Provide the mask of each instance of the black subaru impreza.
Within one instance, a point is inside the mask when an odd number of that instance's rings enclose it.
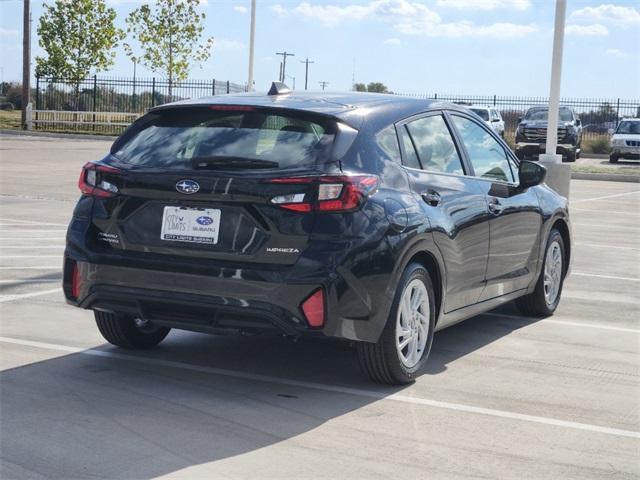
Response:
[[[131,125],[115,142],[104,159],[84,165],[79,181],[81,194],[68,229],[63,284],[67,303],[94,311],[98,328],[108,342],[124,348],[149,348],[161,342],[173,328],[216,334],[276,331],[288,336],[320,335],[355,341],[362,370],[376,383],[399,384],[412,381],[427,360],[435,331],[513,300],[526,315],[551,315],[558,305],[571,254],[570,226],[566,199],[544,185],[545,167],[516,158],[506,144],[473,113],[458,105],[380,94],[302,94],[289,92],[275,85],[270,94],[242,94],[179,102],[154,108]]]

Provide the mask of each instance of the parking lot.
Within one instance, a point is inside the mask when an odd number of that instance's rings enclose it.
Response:
[[[474,478],[640,479],[640,187],[634,183],[573,180],[571,190],[574,261],[557,314],[547,319],[525,318],[508,306],[437,333],[428,367],[413,386],[389,389],[368,383],[358,370],[355,350],[346,344],[323,341],[291,341],[278,337],[216,337],[175,331],[153,351],[129,352],[106,345],[94,325],[92,313],[65,305],[59,284],[65,229],[78,194],[76,183],[83,162],[100,158],[110,146],[108,141],[0,136],[0,350],[0,449],[2,478],[292,478]]]

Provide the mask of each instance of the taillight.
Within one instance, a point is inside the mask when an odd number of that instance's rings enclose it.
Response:
[[[313,211],[339,213],[357,210],[371,194],[375,193],[378,183],[378,177],[373,175],[344,175],[342,176],[290,177],[271,179],[268,183],[289,184],[317,184],[317,189],[314,196],[308,192],[304,193],[294,193],[276,196],[271,199],[271,203],[285,209],[300,212],[308,212]]]
[[[325,316],[325,300],[324,291],[321,287],[311,295],[302,303],[301,307],[310,326],[316,328],[324,326]]]
[[[117,186],[103,178],[107,174],[120,174],[123,172],[116,168],[97,164],[92,162],[84,164],[78,183],[78,187],[84,195],[103,198],[115,196],[118,192]]]

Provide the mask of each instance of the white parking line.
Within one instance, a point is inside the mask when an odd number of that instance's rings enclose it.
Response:
[[[56,266],[2,266],[1,265],[0,270],[17,270],[30,269],[41,270],[54,269],[58,270],[62,268],[61,264]]]
[[[0,303],[8,302],[17,300],[45,295],[50,294],[57,292],[62,292],[61,288],[52,289],[48,290],[23,294],[4,295],[0,295]]]
[[[606,209],[592,209],[574,208],[570,208],[570,212],[575,211],[590,212],[594,212],[601,213],[606,215],[611,214],[620,214],[629,215],[630,212],[626,211],[614,211]]]
[[[598,248],[615,249],[620,249],[629,250],[640,251],[640,248],[634,247],[621,246],[613,245],[599,244],[587,243],[583,243],[579,242],[581,243],[575,243],[575,245],[579,246],[594,247]]]
[[[112,359],[123,360],[141,364],[165,367],[242,379],[311,389],[342,394],[360,396],[380,400],[406,403],[483,415],[573,429],[616,436],[640,439],[640,432],[569,421],[546,417],[530,415],[507,411],[421,398],[408,395],[393,394],[389,395],[376,391],[309,382],[238,371],[196,365],[175,361],[141,357],[132,355],[92,349],[84,349],[63,345],[31,341],[7,337],[0,337],[0,342],[24,346]]]
[[[26,246],[22,245],[18,246],[10,246],[0,245],[0,252],[4,249],[53,249],[64,250],[64,245],[60,244],[62,245],[50,246]]]
[[[586,202],[606,199],[610,198],[614,198],[622,196],[630,195],[640,193],[640,189],[636,191],[626,192],[622,193],[603,196],[585,199],[575,200],[570,202],[570,204],[573,204]]]
[[[627,281],[637,282],[640,281],[640,278],[626,277],[606,275],[594,274],[579,272],[571,272],[571,276],[578,276],[598,278],[607,279]]]
[[[30,229],[29,230],[15,229],[6,229],[4,230],[0,229],[0,235],[7,233],[29,234],[34,233],[43,233],[45,234],[66,232],[66,229],[57,229],[53,230],[43,229],[36,230]]]
[[[62,279],[60,278],[44,279],[4,279],[0,280],[0,284],[13,284],[11,283],[27,284],[32,283],[30,284],[51,283],[60,283]]]
[[[0,255],[0,259],[16,259],[35,258],[60,258],[63,256],[59,255]]]
[[[631,333],[640,334],[640,329],[627,328],[623,327],[617,327],[603,324],[599,324],[578,322],[560,320],[542,319],[535,322],[538,324],[555,324],[569,326],[573,326],[596,329],[616,331]],[[480,315],[481,316],[491,316],[519,320],[531,320],[531,318],[523,316],[514,315],[492,312],[488,312]]]
[[[57,223],[50,223],[34,221],[30,221],[18,219],[0,218],[0,222],[8,222],[17,223],[21,225],[28,226],[35,225],[58,226],[62,226],[66,228],[67,224]]]
[[[34,237],[30,235],[28,236],[9,236],[11,237],[4,236],[0,236],[0,241],[14,241],[18,240],[29,241],[41,241],[43,240],[48,241],[52,241],[65,240],[66,237],[49,237],[45,236],[39,237]]]

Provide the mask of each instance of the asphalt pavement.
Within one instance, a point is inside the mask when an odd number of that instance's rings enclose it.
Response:
[[[59,286],[66,225],[78,196],[77,179],[84,162],[102,157],[110,145],[106,141],[0,135],[0,479],[76,478],[226,478],[471,479],[640,479],[640,187],[632,183],[573,180],[571,190],[574,261],[557,314],[547,319],[525,318],[510,305],[437,333],[429,364],[415,384],[402,388],[385,388],[370,383],[359,373],[354,349],[346,343],[316,340],[291,341],[275,336],[225,337],[173,331],[159,347],[145,352],[124,351],[106,344],[96,329],[92,313],[65,305]]]

